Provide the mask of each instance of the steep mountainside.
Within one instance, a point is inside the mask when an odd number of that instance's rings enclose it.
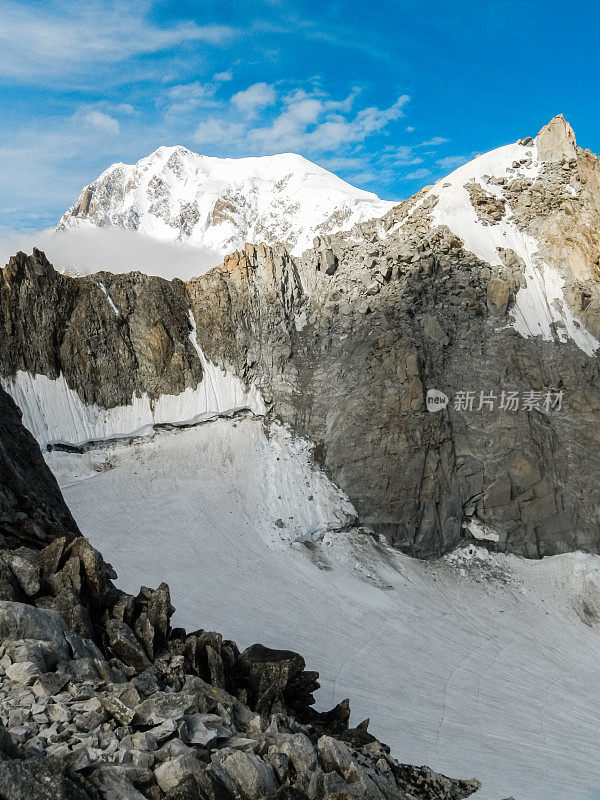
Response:
[[[44,462],[37,442],[21,423],[21,413],[10,397],[0,389],[0,542],[4,547],[33,542],[40,547],[50,542],[59,534],[74,537],[78,532],[77,526],[63,499],[55,479]]]
[[[300,259],[281,246],[247,245],[204,276],[186,283],[104,273],[78,280],[57,275],[40,254],[12,258],[0,278],[0,367],[5,385],[24,410],[26,422],[41,441],[80,441],[132,433],[143,426],[247,407],[282,419],[315,444],[315,456],[355,505],[360,519],[410,554],[439,555],[465,537],[485,541],[490,547],[533,557],[579,549],[600,552],[600,489],[596,478],[600,458],[598,349],[600,337],[600,161],[578,146],[566,121],[558,116],[535,137],[486,154],[387,213],[381,220],[355,226],[350,232],[320,237]],[[451,398],[445,410],[428,413],[425,394],[434,389]],[[57,418],[57,399],[68,412]]]
[[[162,147],[134,165],[114,164],[82,191],[77,201],[64,215],[57,226],[60,231],[91,226],[121,228],[140,232],[154,238],[170,241],[178,239],[225,254],[242,246],[246,241],[283,242],[293,252],[300,253],[311,245],[315,235],[350,229],[352,225],[384,214],[394,203],[379,200],[376,195],[352,186],[326,170],[295,154],[236,159],[221,159],[198,155],[182,147]]]

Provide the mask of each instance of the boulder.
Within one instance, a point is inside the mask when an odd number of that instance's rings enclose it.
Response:
[[[274,650],[261,645],[255,644],[245,650],[238,659],[237,668],[239,678],[242,684],[246,688],[248,705],[259,713],[267,716],[275,712],[284,711],[286,706],[284,696],[291,680],[303,672],[305,665],[304,659],[298,654],[291,651]]]
[[[126,623],[116,619],[108,619],[104,627],[104,632],[106,636],[108,646],[117,658],[126,665],[131,667],[137,672],[142,672],[150,666],[150,662],[141,645],[129,627]]]
[[[37,560],[37,554],[35,551],[25,547],[21,547],[13,551],[4,551],[1,557],[10,568],[22,589],[27,596],[31,597],[37,594],[40,590],[40,569]]]
[[[32,662],[22,662],[10,665],[6,669],[6,674],[9,679],[15,683],[26,685],[32,685],[40,675],[40,671],[38,666]]]
[[[215,730],[207,728],[203,721],[201,714],[185,715],[183,718],[186,728],[186,741],[190,744],[199,745],[207,747],[216,740],[217,734]]]
[[[170,722],[182,719],[188,712],[194,709],[195,705],[193,697],[184,692],[169,694],[162,692],[158,692],[135,707],[135,720],[138,725],[158,726],[166,722]]]
[[[40,675],[34,683],[32,688],[37,698],[45,698],[53,696],[61,692],[63,688],[67,685],[71,677],[69,674],[62,672],[50,672]]]
[[[285,755],[298,774],[314,771],[318,766],[318,762],[317,753],[310,739],[304,733],[298,733],[278,737],[277,742],[279,745],[279,752]],[[282,738],[283,742],[279,744]]]
[[[224,751],[220,751],[214,756],[214,760],[236,785],[239,791],[243,793],[252,800],[258,800],[274,792],[277,786],[273,768],[256,755],[240,751],[235,751],[229,754]]]
[[[335,739],[329,736],[321,736],[317,742],[318,758],[322,769],[326,772],[336,772],[347,781],[353,767],[353,761],[352,752],[346,744]]]
[[[59,615],[55,612],[38,608],[28,605],[6,601],[0,601],[0,640],[30,639],[51,642],[55,645],[57,653],[61,653],[63,658],[69,658],[70,652],[67,643],[67,638],[70,634],[65,623]]]
[[[167,792],[177,786],[186,779],[202,772],[203,765],[192,755],[183,754],[167,761],[157,767],[154,772],[156,780],[162,791]]]
[[[101,697],[102,706],[104,707],[105,711],[121,725],[126,726],[131,723],[135,716],[135,711],[127,706],[127,705],[118,698],[107,694]]]
[[[45,760],[33,758],[25,760],[15,759],[0,759],[0,797],[12,800],[100,800],[100,795],[91,788],[75,782],[62,771],[58,765],[53,765]]]

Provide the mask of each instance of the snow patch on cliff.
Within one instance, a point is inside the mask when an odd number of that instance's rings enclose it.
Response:
[[[254,387],[247,389],[239,379],[207,361],[202,354],[204,373],[203,379],[196,389],[188,388],[178,395],[162,395],[154,401],[146,394],[132,396],[130,404],[109,409],[83,403],[77,392],[69,387],[63,374],[54,380],[42,374],[34,375],[20,370],[14,378],[0,378],[1,385],[13,398],[23,413],[23,423],[43,447],[51,443],[63,443],[76,446],[92,441],[123,437],[148,435],[155,425],[171,423],[194,422],[219,414],[229,414],[241,409],[248,409],[258,415],[264,415],[266,407],[258,390]]]
[[[497,248],[511,248],[525,259],[530,259],[538,246],[534,240],[521,232],[510,219],[510,212],[497,224],[485,225],[481,223],[473,206],[466,185],[477,182],[486,193],[502,197],[501,187],[496,184],[487,182],[487,178],[503,178],[516,177],[516,173],[509,173],[513,163],[531,157],[531,165],[518,167],[518,174],[535,180],[540,168],[536,161],[536,152],[534,144],[527,147],[519,144],[511,144],[486,153],[460,167],[433,187],[426,196],[436,196],[438,201],[431,214],[434,226],[445,225],[463,240],[465,247],[483,261],[493,265],[501,266],[502,262]]]
[[[525,277],[528,285],[520,288],[516,295],[515,306],[511,311],[513,328],[526,338],[540,336],[546,341],[555,341],[557,337],[560,342],[574,341],[578,347],[590,356],[594,355],[600,346],[600,342],[588,331],[572,312],[563,295],[564,281],[557,271],[548,266],[544,261],[526,263]]]

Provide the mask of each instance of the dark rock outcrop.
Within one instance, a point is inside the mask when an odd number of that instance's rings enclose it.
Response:
[[[55,479],[47,468],[35,439],[21,424],[21,413],[11,398],[4,392],[0,390],[0,533],[4,547],[16,547],[22,544],[34,542],[39,546],[49,543],[61,532],[73,537],[78,531],[77,526],[63,499]],[[25,580],[26,587],[32,585]],[[24,563],[23,570],[27,571]]]
[[[162,394],[179,394],[187,387],[195,387],[202,378],[202,368],[189,338],[189,321],[184,285],[179,281],[170,282],[138,273],[117,276],[107,273],[76,279],[57,273],[40,251],[35,249],[30,257],[18,252],[0,272],[0,361],[4,376],[23,370],[53,379],[63,374],[71,388],[75,388],[84,402],[109,408],[130,403],[133,395],[145,393],[153,400]]]

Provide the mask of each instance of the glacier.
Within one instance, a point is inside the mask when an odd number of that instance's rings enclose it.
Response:
[[[371,728],[402,762],[425,763],[448,773],[477,775],[484,783],[477,800],[496,800],[512,795],[530,800],[591,800],[600,782],[596,738],[600,699],[594,689],[600,678],[600,630],[593,622],[600,613],[600,557],[575,552],[531,562],[511,555],[493,554],[473,543],[431,563],[411,559],[353,525],[353,506],[312,462],[308,443],[295,440],[282,426],[267,429],[259,419],[218,419],[186,430],[162,431],[131,445],[113,443],[78,455],[53,451],[45,456],[81,529],[115,566],[125,590],[169,581],[179,624],[218,630],[245,646],[256,642],[299,650],[322,677],[317,703],[322,709],[350,696],[355,724],[370,714]]]

